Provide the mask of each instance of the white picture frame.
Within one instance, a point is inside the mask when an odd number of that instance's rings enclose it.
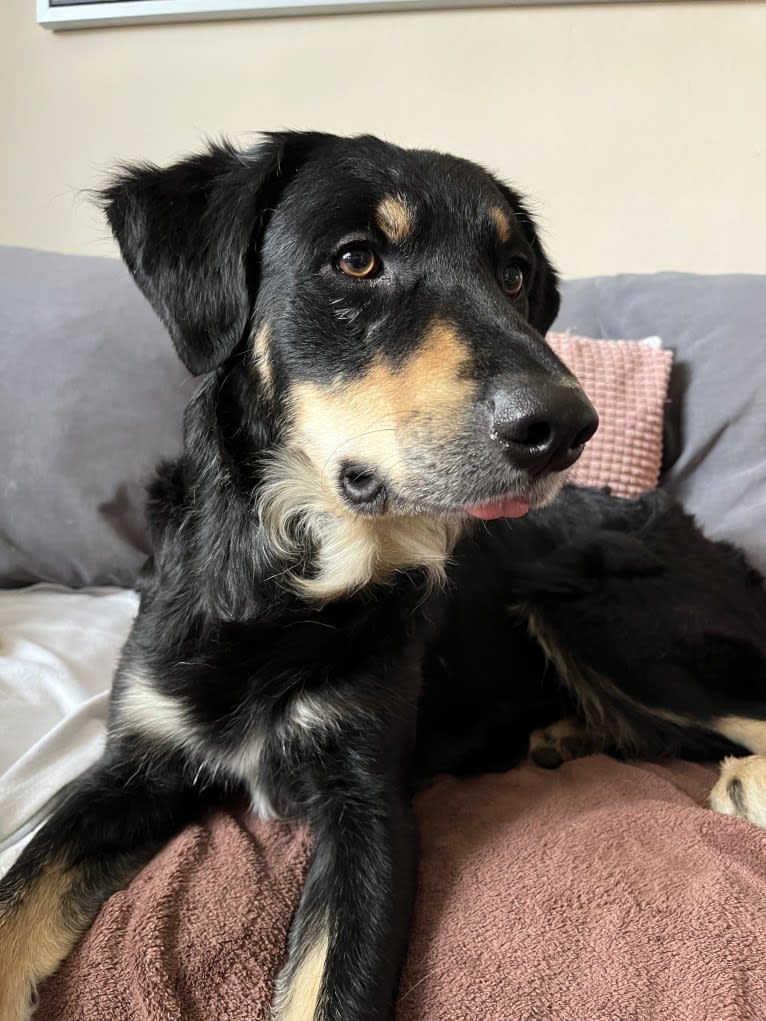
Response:
[[[106,27],[133,24],[282,16],[331,13],[483,6],[512,6],[553,5],[565,3],[608,3],[616,0],[37,0],[37,23],[51,30]],[[617,0],[617,2],[641,2],[641,0]]]

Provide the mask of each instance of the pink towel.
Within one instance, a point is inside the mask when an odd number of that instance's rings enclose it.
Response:
[[[661,462],[663,410],[666,399],[672,363],[672,353],[640,342],[621,340],[594,340],[567,334],[551,333],[547,338],[554,350],[579,379],[601,417],[601,426],[573,470],[572,481],[578,485],[611,486],[617,496],[634,497],[657,486]]]
[[[287,930],[303,884],[311,847],[306,831],[280,824],[260,822],[247,811],[219,811],[209,814],[174,838],[123,892],[113,895],[102,909],[94,925],[57,974],[43,986],[37,1021],[267,1021],[275,976],[284,956]]]
[[[682,763],[667,766],[619,763],[601,755],[572,762],[552,773],[526,766],[506,774],[466,780],[440,778],[418,801],[423,847],[418,901],[397,1021],[680,1021],[764,1021],[766,1011],[766,830],[710,812],[704,804],[716,772],[709,767]]]
[[[463,780],[440,776],[415,800],[422,842],[419,888],[408,958],[401,983],[397,1021],[764,1021],[766,1013],[766,832],[744,821],[711,813],[704,804],[716,772],[711,767],[679,763],[670,766],[627,764],[596,756],[569,763],[553,773],[526,765],[507,774]],[[308,858],[305,832],[218,812],[180,834],[125,891],[112,897],[79,947],[41,994],[39,1021],[266,1021],[271,991]]]

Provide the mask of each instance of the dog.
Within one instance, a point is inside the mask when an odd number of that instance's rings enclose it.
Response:
[[[202,381],[185,414],[183,454],[160,467],[148,499],[154,551],[139,579],[140,608],[114,678],[106,749],[101,760],[60,794],[50,816],[0,885],[0,1019],[28,1021],[37,984],[57,968],[113,891],[121,888],[202,805],[243,789],[259,815],[308,821],[315,848],[274,995],[273,1021],[382,1021],[392,1016],[414,891],[414,835],[409,800],[414,779],[443,768],[459,772],[508,767],[534,728],[533,753],[548,765],[593,745],[639,755],[685,749],[766,752],[766,698],[761,696],[766,613],[761,582],[734,550],[708,542],[681,511],[655,495],[631,502],[565,487],[567,473],[598,426],[597,414],[575,378],[543,341],[559,307],[557,278],[523,198],[474,163],[433,152],[402,149],[374,138],[288,132],[271,134],[248,152],[219,143],[164,170],[147,164],[122,168],[101,196],[109,223],[135,281],[167,326],[180,358]],[[728,765],[716,807],[760,820],[765,759],[756,756]],[[581,722],[552,723],[575,708]]]

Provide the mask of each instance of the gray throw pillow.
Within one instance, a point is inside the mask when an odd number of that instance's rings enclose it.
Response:
[[[177,359],[165,330],[118,260],[55,254],[0,246],[0,572],[0,585],[7,587],[44,580],[79,586],[94,584],[131,585],[150,547],[144,513],[144,488],[159,457],[175,453],[180,447],[182,410],[191,392],[190,378]]]
[[[553,329],[576,331],[595,338],[639,338],[656,333],[676,355],[670,386],[669,432],[677,448],[666,461],[672,462],[661,478],[661,485],[683,502],[711,535],[735,542],[747,550],[753,563],[766,572],[766,307],[766,276],[750,275],[705,276],[677,273],[592,278],[564,283],[562,308]]]

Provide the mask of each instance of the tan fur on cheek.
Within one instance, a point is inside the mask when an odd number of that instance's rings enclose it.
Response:
[[[418,465],[407,463],[408,447],[417,428],[420,443],[428,444],[430,454],[437,454],[440,446],[447,447],[460,428],[462,417],[475,398],[475,384],[468,378],[469,352],[455,328],[449,323],[434,322],[420,346],[399,366],[378,357],[363,377],[352,381],[342,380],[327,388],[304,382],[294,388],[291,397],[294,421],[293,445],[305,451],[317,469],[328,494],[335,493],[334,476],[338,463],[352,461],[380,471],[395,484],[404,482]],[[413,450],[409,459],[414,463],[419,457]]]
[[[286,443],[265,466],[259,497],[259,515],[274,554],[298,567],[284,575],[288,583],[305,597],[325,602],[375,582],[386,582],[397,572],[423,566],[433,585],[445,581],[445,564],[463,527],[458,522],[423,514],[388,514],[369,518],[350,509],[338,490],[339,467],[348,461],[379,471],[392,487],[408,485],[417,492],[417,473],[424,453],[434,459],[457,438],[465,413],[475,399],[475,383],[469,378],[469,352],[451,323],[434,322],[421,343],[403,363],[393,364],[378,356],[362,379],[338,380],[327,388],[306,382],[294,387],[289,397],[293,424]],[[312,557],[311,576],[301,577],[299,567],[310,550]]]
[[[414,212],[410,204],[401,196],[387,196],[378,205],[376,211],[376,221],[379,228],[388,239],[394,243],[401,243],[412,231],[414,223]]]

